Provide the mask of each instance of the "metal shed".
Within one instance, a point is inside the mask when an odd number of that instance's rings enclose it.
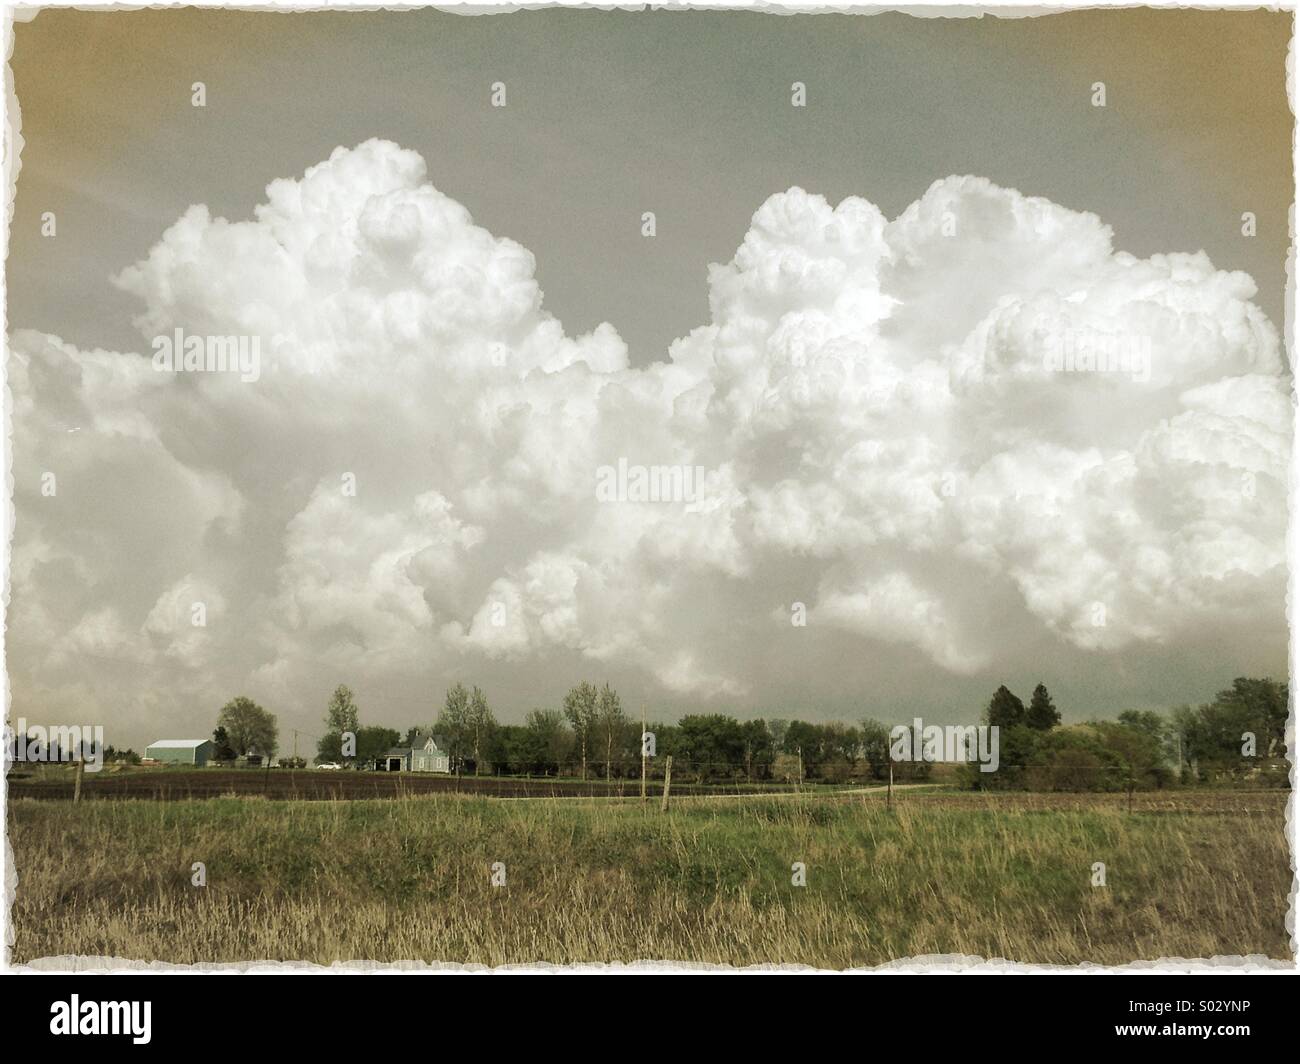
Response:
[[[175,764],[190,764],[198,766],[205,766],[214,754],[215,746],[211,740],[195,739],[162,739],[154,742],[147,747],[145,757],[164,763]]]

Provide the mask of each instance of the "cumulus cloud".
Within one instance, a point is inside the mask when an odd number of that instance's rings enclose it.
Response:
[[[271,185],[251,220],[232,223],[192,206],[116,284],[140,299],[141,352],[86,351],[32,330],[11,337],[16,509],[12,634],[15,689],[80,698],[106,660],[164,669],[153,687],[215,702],[244,682],[264,683],[285,698],[325,670],[427,682],[514,665],[632,670],[650,689],[706,699],[753,698],[756,660],[791,662],[785,647],[832,632],[885,661],[902,654],[958,677],[997,669],[1017,640],[1050,638],[1064,655],[1104,655],[1137,645],[1167,645],[1206,623],[1278,624],[1285,585],[1286,473],[1291,443],[1290,387],[1276,329],[1254,305],[1251,279],[1215,269],[1203,254],[1124,255],[1101,220],[970,176],[941,179],[892,222],[864,198],[829,202],[795,187],[761,204],[732,261],[709,269],[710,321],[678,340],[662,361],[636,369],[612,324],[575,338],[545,309],[529,250],[476,226],[465,208],[430,185],[418,155],[376,139]],[[261,376],[155,371],[148,341],[174,333],[257,338]],[[691,498],[597,497],[597,478],[619,464],[699,473]],[[188,626],[189,602],[207,602],[208,626]],[[823,670],[809,664],[799,682],[816,694]],[[793,601],[807,604],[807,628],[789,624]],[[41,491],[45,471],[57,475],[57,494]]]

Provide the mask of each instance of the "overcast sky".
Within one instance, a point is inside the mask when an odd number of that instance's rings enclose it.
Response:
[[[223,701],[247,693],[310,737],[336,682],[354,687],[366,722],[402,727],[430,721],[449,682],[480,683],[505,721],[558,701],[578,679],[609,680],[654,717],[702,709],[781,717],[973,720],[995,686],[1047,684],[1068,719],[1207,698],[1238,674],[1285,675],[1285,473],[1292,433],[1282,329],[1292,120],[1284,95],[1287,14],[1135,11],[974,20],[704,13],[302,14],[47,11],[17,28],[13,67],[24,138],[8,268],[16,523],[7,650],[15,716],[34,723],[102,721],[117,746],[207,734]],[[260,338],[261,379],[154,372],[151,339],[174,331]],[[598,471],[619,461],[709,470],[705,506],[600,501]],[[1051,371],[1043,351],[1093,337],[1149,356],[1149,374]],[[807,107],[791,107],[792,82],[807,84]],[[492,83],[506,84],[507,107],[491,107]]]

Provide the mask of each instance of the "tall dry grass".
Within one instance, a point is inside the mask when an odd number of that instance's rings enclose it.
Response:
[[[891,811],[874,795],[848,801],[765,798],[688,800],[663,817],[654,802],[508,801],[450,796],[401,800],[299,803],[241,799],[182,802],[11,802],[9,828],[18,873],[13,961],[76,953],[189,963],[273,959],[317,962],[422,960],[483,964],[665,960],[730,964],[794,963],[841,970],[919,955],[960,954],[1059,964],[1223,955],[1291,956],[1284,923],[1291,877],[1280,794],[1242,803],[1127,812],[1121,804],[1081,800],[1072,808],[1021,808],[1011,796],[954,804],[908,796]],[[207,887],[191,886],[191,865],[206,864]],[[493,862],[505,863],[506,886],[490,885]],[[807,886],[790,883],[794,861],[807,866]],[[1106,864],[1107,886],[1090,885],[1096,862]]]

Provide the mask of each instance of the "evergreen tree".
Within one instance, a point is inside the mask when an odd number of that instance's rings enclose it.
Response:
[[[1023,702],[1004,685],[999,687],[992,697],[986,712],[987,724],[1001,728],[1008,728],[1024,724],[1026,712]]]
[[[1029,727],[1042,731],[1048,731],[1060,723],[1061,719],[1060,713],[1054,705],[1046,687],[1040,682],[1035,688],[1031,697],[1031,702],[1024,721]]]
[[[225,727],[218,726],[213,733],[213,740],[215,748],[214,755],[214,760],[221,761],[234,761],[238,755],[230,743]]]

